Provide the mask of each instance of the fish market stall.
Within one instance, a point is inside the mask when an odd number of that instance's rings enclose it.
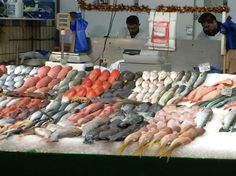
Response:
[[[155,166],[159,171],[159,173],[167,174],[182,173],[182,169],[185,169],[186,173],[198,165],[201,169],[195,173],[201,173],[203,168],[207,165],[209,170],[217,174],[221,173],[215,165],[227,166],[229,163],[234,161],[236,157],[235,153],[236,143],[234,140],[236,133],[232,132],[218,132],[224,127],[222,123],[227,112],[221,108],[213,108],[213,116],[204,122],[195,122],[205,127],[201,135],[186,145],[175,148],[172,153],[167,163],[167,157],[159,158],[158,145],[149,148],[145,148],[142,152],[138,152],[139,144],[135,142],[128,146],[122,153],[118,151],[123,142],[115,142],[116,134],[108,140],[97,140],[90,142],[86,140],[86,135],[82,137],[70,137],[80,135],[84,132],[84,128],[89,122],[79,120],[78,116],[80,112],[86,113],[82,109],[91,106],[92,108],[87,108],[87,112],[97,107],[99,113],[103,112],[98,108],[103,106],[107,108],[103,115],[104,121],[99,121],[99,123],[107,122],[107,114],[110,114],[110,109],[115,108],[114,103],[116,102],[129,104],[135,102],[134,108],[141,114],[145,115],[143,107],[142,111],[137,109],[143,105],[133,99],[107,98],[102,92],[96,91],[92,95],[99,95],[106,98],[88,105],[85,98],[83,102],[76,102],[76,98],[75,93],[73,96],[73,86],[77,85],[79,96],[77,97],[86,96],[79,85],[83,82],[82,85],[88,85],[92,86],[88,79],[95,79],[97,70],[95,69],[93,73],[86,76],[83,72],[76,72],[69,67],[65,67],[68,74],[63,74],[62,81],[53,86],[51,93],[66,92],[63,99],[57,98],[46,103],[42,102],[42,108],[39,110],[35,109],[31,114],[27,120],[36,120],[33,124],[26,122],[17,124],[18,128],[10,130],[1,137],[0,146],[1,154],[1,158],[8,162],[1,163],[5,168],[9,168],[8,163],[10,162],[15,163],[19,161],[14,158],[21,160],[25,160],[32,170],[23,169],[23,172],[33,173],[36,166],[32,162],[38,163],[43,161],[42,168],[50,172],[74,173],[77,163],[81,168],[82,173],[103,173],[106,166],[108,174],[112,174],[113,170],[125,162],[132,164],[123,167],[127,169],[127,173],[148,174],[153,174],[154,170],[147,169]],[[205,86],[220,85],[234,85],[235,75],[223,74],[208,74],[203,80]],[[52,70],[56,70],[57,76],[52,72],[49,67],[42,67],[36,70],[39,77],[33,84],[28,85],[27,78],[23,84],[26,87],[34,92],[44,86],[39,80],[46,77],[46,73],[58,78],[61,68],[56,67]],[[137,76],[136,81],[134,86],[138,87],[141,83],[138,82],[139,78],[155,80],[158,76],[164,85],[166,76],[161,70],[158,75],[152,74],[153,78],[146,72],[142,72],[142,77]],[[110,73],[103,71],[98,79],[108,79],[115,83],[118,77],[119,73],[116,71]],[[60,125],[71,129],[64,131],[59,129],[53,132],[43,131],[43,126],[49,126],[50,123]],[[24,103],[15,105],[23,108],[23,104],[30,108],[32,106],[39,103],[35,100],[30,100],[23,98]],[[48,167],[49,163],[54,162],[61,161],[60,167],[63,171],[59,170],[55,171],[55,166]],[[95,171],[87,171],[87,163],[96,161]],[[191,105],[189,102],[180,102],[181,105],[187,105],[186,109],[183,111],[186,117]],[[40,123],[35,119],[39,118],[46,119],[48,115],[52,116],[52,121],[44,121]],[[135,119],[134,127],[142,130],[142,126],[135,126],[135,123],[140,124],[143,118],[132,118]],[[60,121],[61,118],[70,120],[80,126],[82,123],[82,128],[75,128],[73,124],[68,121]],[[191,80],[188,72],[185,72],[180,80]],[[171,105],[169,110],[170,114],[178,110],[178,107]],[[130,106],[125,107],[125,104],[120,108],[128,114]],[[130,121],[124,120],[118,125],[125,127]],[[133,78],[128,71],[122,78]],[[0,102],[7,101],[12,101],[12,106],[16,100],[5,98]],[[38,126],[33,133],[29,129],[36,124]],[[157,118],[157,113],[154,118],[147,118],[148,123]],[[75,102],[69,103],[65,100],[69,98]],[[161,107],[156,107],[155,112],[160,112]],[[71,85],[65,89],[60,89],[67,84]],[[66,116],[66,112],[71,112],[70,116]],[[167,102],[160,98],[159,102]],[[21,164],[18,164],[17,168],[21,169]],[[110,103],[105,106],[100,103]],[[177,79],[180,72],[173,79]],[[121,174],[120,169],[116,174]],[[81,110],[77,112],[73,110],[79,109]],[[115,120],[110,123],[116,124]],[[180,82],[174,86],[181,85]],[[50,111],[54,109],[59,112]],[[17,116],[19,120],[23,117]],[[147,108],[150,110],[150,103]],[[60,114],[60,110],[65,109]],[[73,113],[78,114],[73,117]],[[104,132],[102,136],[107,136]],[[196,77],[193,73],[192,77]],[[81,81],[73,81],[77,79]],[[131,168],[139,168],[134,170]],[[82,82],[81,77],[84,78]],[[141,101],[146,100],[142,98]]]

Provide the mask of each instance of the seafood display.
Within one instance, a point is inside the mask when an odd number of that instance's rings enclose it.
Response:
[[[155,71],[157,70],[140,72],[125,71],[121,72],[117,69],[111,71],[107,70],[101,70],[97,68],[89,72],[81,71],[76,70],[69,66],[64,67],[59,65],[51,67],[47,66],[40,67],[18,66],[10,65],[8,66],[0,65],[0,140],[7,140],[15,135],[23,136],[34,135],[46,143],[60,143],[65,138],[71,138],[80,139],[81,145],[88,146],[96,145],[97,142],[107,142],[120,144],[115,152],[119,154],[132,150],[133,154],[141,156],[150,151],[154,151],[154,155],[161,157],[171,157],[175,150],[192,143],[196,139],[208,135],[209,131],[208,127],[215,115],[216,109],[223,111],[222,115],[216,114],[223,119],[217,119],[221,123],[215,133],[228,134],[223,132],[236,132],[236,87],[235,78],[227,78],[209,85],[205,84],[208,74],[207,72],[182,71],[178,72]],[[231,93],[227,94],[222,93],[225,88]]]
[[[201,109],[197,106],[193,106],[190,108],[182,106],[183,107],[177,107],[173,105],[166,106],[155,114],[155,117],[149,120],[149,125],[143,128],[138,131],[127,136],[122,145],[118,148],[117,152],[123,152],[127,146],[135,142],[139,143],[138,144],[138,148],[133,152],[138,155],[142,155],[145,149],[152,148],[154,144],[158,144],[158,147],[156,153],[159,156],[170,156],[173,150],[178,147],[186,144],[191,142],[195,137],[202,135],[205,131],[204,127],[207,123],[207,122],[211,120],[213,113],[211,109]]]
[[[199,73],[188,71],[180,71],[178,74],[177,72],[153,71],[152,72],[144,71],[142,77],[139,78],[135,83],[136,87],[134,89],[132,93],[129,97],[130,99],[145,102],[149,102],[153,104],[157,103],[163,106],[171,104],[175,104],[179,102],[195,88],[196,88],[202,84],[205,80],[207,76],[207,72]]]

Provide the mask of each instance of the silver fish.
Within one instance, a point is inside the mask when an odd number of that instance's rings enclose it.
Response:
[[[11,74],[15,72],[13,71],[17,68],[16,67],[15,65],[10,65],[6,66],[7,68],[7,74]]]
[[[43,113],[41,111],[37,111],[33,113],[29,118],[30,121],[34,121],[40,119],[42,117]]]
[[[6,106],[9,106],[14,104],[20,99],[18,98],[13,98],[12,100],[8,102]]]
[[[37,135],[44,138],[49,138],[51,136],[52,132],[49,130],[45,128],[35,128],[34,130],[36,135]]]
[[[82,130],[76,127],[65,127],[67,128],[58,129],[54,132],[52,134],[49,139],[50,142],[56,142],[61,138],[69,137],[73,137],[80,136],[82,134]]]
[[[19,67],[18,65],[15,69],[14,74],[18,75],[18,73],[19,75],[24,67],[21,65]]]
[[[141,85],[144,80],[141,76],[140,79],[139,77],[135,83],[136,87]]]
[[[207,72],[204,72],[200,73],[200,74],[197,79],[193,86],[195,88],[202,84],[206,79],[208,73]]]
[[[70,80],[69,78],[65,78],[65,79],[58,84],[59,85],[54,86],[54,90],[55,88],[56,90],[61,88],[61,87],[65,86],[69,84]]]
[[[175,77],[175,81],[174,79],[172,84],[175,85],[179,80],[180,82],[185,74],[185,71],[181,70],[183,71],[181,71],[178,73],[176,79]]]
[[[191,76],[189,80],[186,84],[188,86],[192,86],[196,81],[199,75],[199,72],[193,72],[192,71]]]
[[[15,82],[22,81],[24,78],[24,76],[17,76],[13,79],[14,81]]]
[[[69,120],[68,120],[64,119],[66,120],[61,120],[56,124],[62,127],[74,127],[75,125],[73,124],[75,123]]]
[[[178,88],[180,86],[176,85],[175,86],[171,88],[161,96],[160,100],[157,102],[162,106],[164,106],[167,102],[169,100],[173,97],[175,92]]]
[[[158,71],[155,70],[151,72],[150,75],[150,81],[152,82],[157,79],[158,79]]]
[[[82,128],[82,136],[84,136],[90,131],[108,122],[109,120],[109,118],[105,118],[95,117],[94,119],[86,123]]]
[[[31,72],[32,68],[33,67],[26,67],[23,69],[22,70],[21,74],[29,74]]]
[[[191,71],[187,71],[186,73],[185,71],[185,74],[181,80],[182,83],[186,83],[190,80],[192,72]]]
[[[36,75],[38,70],[38,67],[34,67],[30,72],[29,75],[32,76]]]
[[[65,114],[61,117],[60,121],[63,121],[68,119],[68,117],[72,114],[69,112]]]
[[[12,118],[4,118],[0,119],[0,125],[11,124],[15,123],[16,121],[16,119]]]
[[[135,105],[133,104],[126,104],[122,106],[121,109],[122,110],[126,113],[128,113],[132,111],[135,107]]]
[[[203,109],[196,114],[195,123],[196,123],[196,127],[199,128],[203,128],[205,126],[207,122],[211,120],[213,116],[213,112],[211,108],[205,108]]]
[[[13,98],[12,97],[8,97],[8,98],[0,102],[0,109],[4,108]]]
[[[63,115],[67,114],[67,112],[65,111],[61,111],[59,112],[58,112],[52,116],[52,120],[53,119],[55,120],[52,122],[56,124],[58,121],[59,123],[59,121]]]
[[[55,110],[58,110],[60,108],[61,104],[61,102],[57,101],[53,100],[55,101],[53,101],[47,105],[46,110],[45,112],[49,112],[49,111],[57,109]]]
[[[74,79],[77,74],[78,74],[78,70],[71,70],[67,75],[65,79],[69,80],[69,81],[73,79],[73,77]]]
[[[74,102],[70,104],[65,108],[65,111],[69,111],[68,112],[72,110],[80,104],[76,102]]]
[[[7,74],[3,74],[0,79],[5,81],[6,79],[9,75]]]
[[[10,75],[6,78],[5,82],[13,81],[15,77],[16,76]]]
[[[174,97],[167,101],[166,105],[175,104],[179,103],[183,98],[185,96],[183,96],[179,94],[175,95]]]
[[[75,79],[69,82],[69,87],[71,87],[79,85],[82,83],[82,78],[79,78]]]
[[[221,129],[218,131],[222,132],[226,132],[230,131],[230,129],[234,124],[236,121],[236,108],[233,108],[235,109],[230,109],[232,110],[228,111],[223,120],[223,125]]]
[[[17,88],[21,87],[23,85],[24,81],[23,80],[19,80],[21,81],[15,82],[14,87]]]

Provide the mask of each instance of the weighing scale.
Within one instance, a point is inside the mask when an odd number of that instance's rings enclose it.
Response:
[[[121,62],[120,65],[120,70],[123,71],[127,70],[138,71],[150,71],[155,70],[159,71],[162,70],[171,71],[171,64],[166,62],[165,59],[161,58],[159,54],[159,51],[153,50],[148,50],[130,49],[125,49],[123,52],[123,56],[124,62]]]
[[[65,35],[67,30],[70,30],[71,17],[69,13],[58,13],[56,22],[57,24],[57,30],[61,31],[60,32],[61,40],[61,52],[52,52],[50,55],[49,60],[52,62],[59,62],[63,65],[68,65],[69,63],[82,65],[78,67],[83,68],[84,68],[88,65],[90,66],[92,65],[93,67],[93,62],[92,64],[91,59],[87,54],[83,53],[83,54],[74,53],[73,50],[69,50],[72,52],[64,52]],[[75,32],[72,32],[72,35],[71,48],[74,48],[75,38]],[[48,65],[50,65],[50,62],[48,62]]]

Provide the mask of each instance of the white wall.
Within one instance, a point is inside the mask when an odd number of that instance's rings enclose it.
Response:
[[[232,18],[235,23],[236,21],[236,1],[234,0],[228,0],[228,6],[230,7],[230,11],[229,14]]]
[[[90,36],[99,37],[107,35],[107,32],[110,19],[111,12],[86,11],[83,13],[84,17],[89,23],[87,30],[87,32]],[[202,29],[201,25],[197,22],[197,18],[199,15],[198,13],[194,19],[193,13],[188,13],[180,14],[179,12],[177,19],[177,39],[192,39],[193,35],[187,35],[186,30],[186,26],[193,26],[194,30],[195,36],[200,33]],[[185,6],[183,5],[193,6],[195,1],[197,6],[202,6],[207,3],[211,3],[213,5],[218,5],[223,0],[180,0],[176,1],[170,0],[139,0],[140,5],[144,4],[154,9],[156,7],[161,4],[168,5],[176,5]],[[134,14],[138,16],[140,20],[141,24],[141,28],[148,34],[148,13],[122,12],[117,12],[113,25],[111,33],[112,36],[116,36],[118,32],[122,27],[126,26],[125,21],[129,15]],[[60,0],[60,12],[78,11],[78,5],[76,0]],[[236,20],[236,0],[229,0],[229,5],[231,9],[232,16],[234,15]],[[135,0],[118,0],[118,3],[122,3],[131,5]],[[95,0],[87,0],[87,2],[92,2]],[[114,0],[110,0],[111,4]],[[233,13],[233,7],[235,8]]]

